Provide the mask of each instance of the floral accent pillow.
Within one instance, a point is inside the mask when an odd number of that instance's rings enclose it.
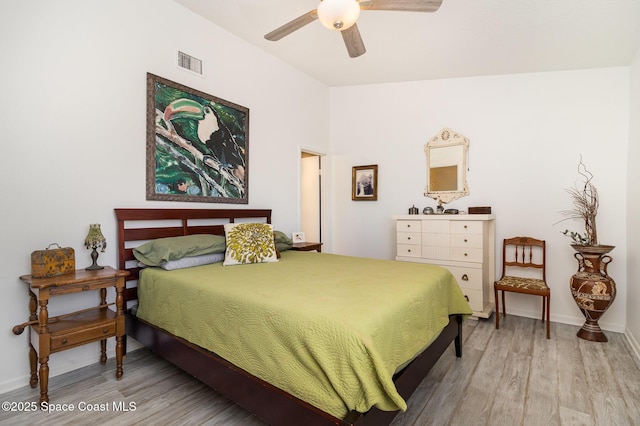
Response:
[[[274,240],[273,225],[264,223],[241,223],[237,224],[225,224],[226,246],[224,266],[232,265],[253,263],[274,262],[278,262]]]

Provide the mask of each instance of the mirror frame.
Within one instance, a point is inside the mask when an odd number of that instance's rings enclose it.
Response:
[[[426,153],[427,173],[427,182],[424,195],[437,200],[439,205],[453,201],[464,196],[469,195],[469,191],[466,174],[467,170],[467,162],[469,142],[467,138],[460,134],[448,128],[443,128],[439,133],[428,141],[424,148]],[[457,164],[461,166],[461,184],[458,185],[458,189],[454,191],[430,191],[431,150],[441,148],[455,146],[462,146],[462,156]]]

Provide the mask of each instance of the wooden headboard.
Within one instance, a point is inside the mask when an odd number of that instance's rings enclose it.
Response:
[[[131,249],[147,241],[159,238],[191,235],[198,234],[209,234],[224,235],[224,224],[229,223],[253,221],[271,223],[271,209],[166,209],[116,208],[118,243],[118,269],[130,271],[130,275],[126,278],[127,282],[132,281],[137,281],[140,269]],[[135,287],[125,289],[125,301],[137,299],[137,292]]]

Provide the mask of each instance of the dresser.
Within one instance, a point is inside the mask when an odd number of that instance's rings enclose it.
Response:
[[[494,303],[490,300],[495,279],[495,216],[491,214],[462,214],[456,215],[435,214],[431,215],[400,215],[392,217],[396,224],[397,245],[396,260],[403,261],[434,264],[445,267],[452,272],[476,317],[488,318],[494,310]]]

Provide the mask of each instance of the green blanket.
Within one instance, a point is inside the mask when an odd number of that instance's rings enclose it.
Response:
[[[137,316],[174,334],[210,350],[252,374],[342,419],[350,410],[365,412],[374,406],[384,410],[406,410],[406,404],[395,388],[392,377],[397,368],[416,356],[446,325],[450,314],[472,314],[452,274],[443,268],[425,264],[369,259],[310,252],[285,251],[279,262],[224,267],[220,263],[174,271],[148,268],[142,272],[138,288],[140,304]]]

